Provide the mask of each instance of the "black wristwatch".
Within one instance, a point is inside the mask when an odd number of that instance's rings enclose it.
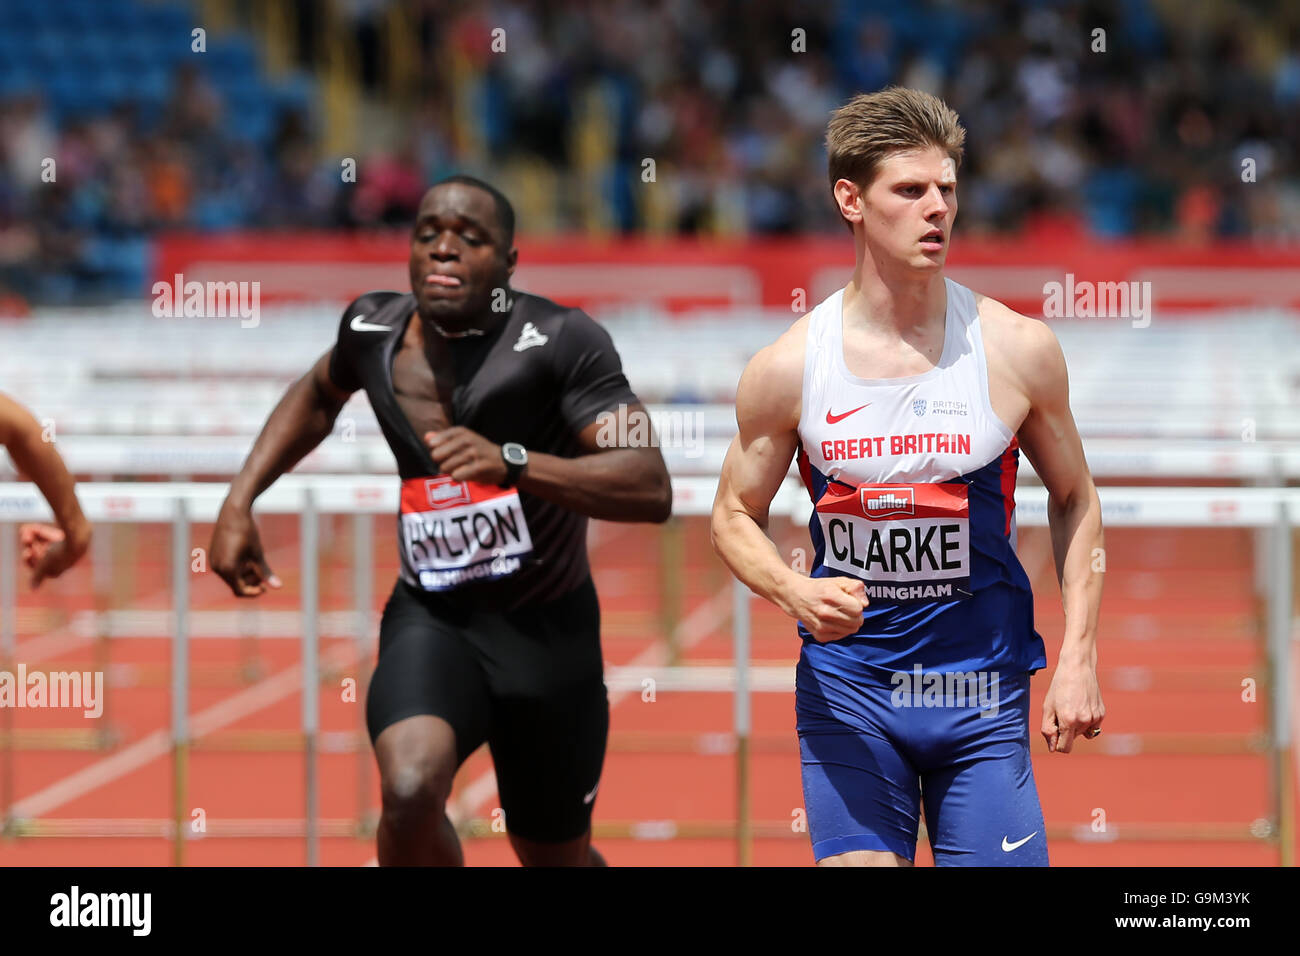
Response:
[[[506,476],[500,486],[508,488],[514,486],[528,462],[527,450],[520,444],[513,442],[506,442],[501,447],[502,458],[506,466]]]

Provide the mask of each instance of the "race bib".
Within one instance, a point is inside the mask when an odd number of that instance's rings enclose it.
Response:
[[[960,482],[908,484],[869,484],[856,487],[831,485],[816,505],[825,543],[823,564],[865,580],[867,598],[906,601],[970,598],[969,506],[967,485]]]
[[[425,591],[446,591],[472,581],[498,580],[515,574],[533,548],[517,490],[471,482],[458,482],[446,475],[408,479],[402,483],[400,509],[402,544],[407,564]]]

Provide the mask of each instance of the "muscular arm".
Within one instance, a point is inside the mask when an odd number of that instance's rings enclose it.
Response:
[[[1030,408],[1018,434],[1021,445],[1047,489],[1049,526],[1065,615],[1065,630],[1058,665],[1044,702],[1044,716],[1040,730],[1053,751],[1070,752],[1074,737],[1100,725],[1105,713],[1096,676],[1098,617],[1103,577],[1095,567],[1103,546],[1100,503],[1069,406],[1068,379],[1064,358],[1053,333],[1045,324],[1029,320],[1016,360]]]
[[[603,447],[600,441],[603,422],[598,420],[581,431],[577,438],[585,454],[574,459],[530,452],[528,464],[518,483],[520,490],[596,519],[632,522],[663,522],[671,515],[672,495],[670,478],[663,458],[657,447]],[[616,415],[649,416],[643,405],[636,404],[619,409]],[[616,434],[630,434],[625,422],[617,429]]]
[[[6,447],[20,473],[30,476],[50,505],[58,526],[67,534],[70,545],[75,544],[83,552],[90,536],[90,526],[79,506],[75,492],[75,483],[53,444],[42,439],[42,426],[24,407],[5,395],[0,394],[0,443]]]
[[[635,433],[625,422],[616,428],[607,427],[602,418],[579,431],[577,441],[585,454],[570,458],[529,451],[528,463],[517,484],[520,490],[585,515],[602,520],[632,522],[663,522],[670,516],[672,500],[671,484],[666,465],[657,447],[609,446],[601,441],[602,433],[625,435]],[[506,467],[501,456],[501,446],[461,425],[438,432],[426,432],[424,438],[441,470],[458,481],[469,480],[498,485],[506,478]],[[643,405],[636,403],[619,408],[617,416],[649,416]]]
[[[863,582],[841,577],[809,579],[788,567],[767,533],[770,505],[786,474],[798,444],[803,365],[802,328],[798,323],[790,332],[755,356],[741,377],[736,398],[738,432],[725,457],[711,518],[711,539],[715,551],[742,583],[790,616],[802,621],[817,640],[824,641],[845,637],[858,629],[866,603]]]
[[[784,339],[758,352],[745,369],[737,388],[736,405],[738,432],[727,451],[722,468],[711,519],[712,546],[734,574],[755,593],[793,615],[794,610],[787,596],[800,576],[785,563],[768,534],[770,504],[785,477],[798,445],[797,427],[800,414],[802,370],[802,349]]]
[[[328,372],[332,350],[321,357],[309,371],[289,388],[268,419],[237,476],[233,481],[225,504],[247,510],[261,493],[323,441],[331,433],[336,417],[350,395],[331,380]]]
[[[59,529],[63,532],[68,565],[87,550],[91,534],[91,526],[80,508],[75,491],[75,483],[53,443],[42,440],[42,426],[24,407],[0,392],[0,444],[6,448],[19,472],[30,477],[50,505]]]
[[[1064,358],[1054,335],[1045,324],[1035,323],[1039,332],[1028,345],[1023,364],[1030,410],[1019,432],[1019,441],[1049,493],[1048,518],[1058,579],[1061,588],[1066,623],[1062,657],[1095,665],[1097,624],[1103,577],[1092,569],[1103,546],[1100,503],[1069,406],[1068,379]]]
[[[671,515],[672,493],[668,470],[656,444],[626,440],[630,437],[650,434],[642,426],[650,415],[631,391],[609,334],[581,310],[570,310],[562,327],[552,334],[552,349],[545,354],[552,365],[559,414],[575,435],[581,454],[567,458],[528,449],[528,462],[516,485],[522,491],[594,519],[629,522],[663,522]],[[461,425],[426,434],[424,438],[439,469],[453,478],[500,485],[507,473],[500,445]],[[610,440],[611,435],[624,436],[622,445]]]
[[[327,353],[301,378],[291,386],[273,411],[238,474],[233,481],[214,528],[210,548],[212,570],[229,585],[237,597],[253,597],[264,593],[267,587],[278,588],[282,583],[268,565],[251,512],[252,502],[281,475],[292,467],[329,435],[339,411],[347,400],[349,393],[335,385],[328,372],[332,351]]]

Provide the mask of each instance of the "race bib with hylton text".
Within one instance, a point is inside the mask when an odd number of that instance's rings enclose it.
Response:
[[[497,580],[514,575],[534,549],[517,490],[473,482],[458,482],[446,475],[408,479],[401,484],[400,512],[403,553],[409,567],[425,591],[447,591],[470,582]]]

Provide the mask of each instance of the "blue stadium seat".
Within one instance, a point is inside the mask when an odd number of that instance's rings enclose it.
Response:
[[[161,65],[152,65],[143,69],[137,77],[136,88],[136,94],[142,104],[156,105],[160,108],[170,97],[172,88],[171,77],[171,72]]]
[[[26,52],[27,60],[36,68],[43,71],[57,69],[64,59],[65,42],[63,36],[48,29],[42,29],[29,35]]]
[[[227,133],[234,139],[242,140],[265,146],[274,134],[278,121],[279,111],[264,100],[244,102],[238,109],[233,103],[227,113]]]
[[[88,84],[72,70],[60,70],[48,76],[43,83],[50,104],[62,117],[70,114],[75,114],[84,110],[84,104],[88,101],[87,87],[95,87],[95,83]]]
[[[11,98],[35,92],[43,87],[36,74],[24,64],[8,63],[0,67],[0,98]]]
[[[1105,238],[1118,238],[1132,235],[1136,224],[1136,211],[1140,187],[1140,177],[1133,169],[1119,166],[1107,166],[1093,169],[1082,184],[1082,193],[1090,228],[1096,234]]]
[[[254,76],[258,69],[257,58],[251,45],[242,39],[222,38],[214,42],[210,38],[207,47],[207,51],[203,58],[209,76],[216,80],[223,76]]]
[[[119,0],[119,2],[102,3],[97,0],[90,0],[96,24],[107,31],[114,31],[122,36],[131,35],[130,30],[142,21],[138,9],[138,4],[132,0]]]
[[[4,21],[5,28],[20,35],[29,33],[43,23],[48,22],[49,18],[40,14],[36,9],[34,5],[10,2],[5,6]]]
[[[6,30],[3,24],[0,24],[0,73],[4,72],[16,60],[25,59],[25,54],[27,42],[16,34]]]
[[[202,197],[196,202],[192,211],[194,228],[206,231],[218,231],[236,228],[247,220],[248,211],[229,197],[220,195]]]
[[[303,108],[309,107],[315,94],[316,85],[311,76],[299,70],[292,72],[285,77],[278,80],[273,89],[273,94],[277,103],[283,106],[289,106]]]

